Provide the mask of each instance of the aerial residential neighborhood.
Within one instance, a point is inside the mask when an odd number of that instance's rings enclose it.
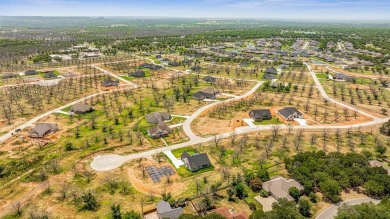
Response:
[[[0,19],[0,219],[32,218],[195,219],[390,219],[390,26],[388,14],[389,3],[384,0],[347,2],[318,0],[310,1],[186,1],[59,1],[4,1],[0,6],[4,15]]]

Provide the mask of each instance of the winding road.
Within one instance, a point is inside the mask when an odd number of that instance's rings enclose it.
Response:
[[[320,213],[316,218],[317,219],[332,219],[336,216],[338,212],[338,208],[343,204],[352,206],[353,205],[357,205],[371,202],[375,204],[379,204],[380,202],[380,200],[378,200],[370,198],[358,198],[360,199],[355,199],[347,200],[343,202],[336,204],[334,204],[329,207]]]
[[[22,130],[24,129],[32,126],[41,119],[45,118],[51,114],[61,110],[61,109],[69,107],[99,95],[116,91],[119,91],[117,90],[112,90],[110,91],[102,91],[74,101],[65,105],[59,107],[52,110],[46,112],[37,116],[23,124],[13,129],[0,137],[0,142],[4,142],[5,141],[16,133],[16,130]],[[122,81],[128,85],[132,86],[132,87],[137,89],[138,85],[119,77],[111,72],[107,71],[106,70],[101,68],[94,65],[91,66],[115,78]],[[124,89],[118,89],[121,90],[126,90]]]
[[[222,102],[216,102],[202,107],[192,114],[183,124],[183,130],[190,139],[190,141],[161,148],[124,156],[111,154],[98,156],[91,162],[91,168],[97,171],[105,171],[112,170],[119,167],[126,162],[152,155],[158,153],[184,147],[213,141],[216,137],[220,139],[230,137],[232,133],[241,134],[261,131],[262,130],[273,130],[273,125],[260,126],[254,127],[242,127],[238,128],[233,132],[224,133],[216,136],[206,137],[206,138],[197,136],[191,129],[191,122],[205,111]],[[310,130],[322,130],[326,128],[329,129],[343,129],[356,128],[384,123],[390,119],[388,118],[378,118],[363,111],[338,101],[329,97],[326,93],[310,65],[306,64],[315,83],[320,92],[321,96],[329,101],[351,110],[373,119],[370,121],[358,124],[337,126],[328,126],[320,125],[300,127],[301,129]],[[244,95],[229,99],[224,101],[230,101],[242,99],[252,94],[260,87],[263,82],[260,81],[249,91]],[[280,129],[287,129],[287,125],[279,125]]]

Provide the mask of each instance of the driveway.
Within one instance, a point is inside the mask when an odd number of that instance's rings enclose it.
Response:
[[[243,120],[247,125],[248,123],[248,126],[252,128],[256,128],[257,127],[253,122],[255,121],[251,118],[244,118]]]
[[[254,196],[255,200],[257,200],[263,207],[263,211],[266,212],[271,211],[272,209],[272,204],[277,202],[277,200],[271,196],[269,196],[266,198],[260,196],[256,196],[255,198]]]
[[[180,166],[184,165],[183,161],[175,157],[172,153],[172,151],[164,151],[166,152],[162,152],[171,160],[172,164],[176,167],[176,169],[180,168]]]
[[[372,202],[375,204],[377,204],[381,201],[369,198],[361,198],[359,199],[355,199],[349,200],[336,204],[333,205],[329,207],[320,213],[316,218],[317,219],[332,219],[337,215],[338,209],[342,204],[351,205],[349,206],[355,205],[359,205],[359,204]]]
[[[298,118],[294,119],[294,120],[299,123],[300,126],[307,126],[307,123],[305,119],[299,119]]]

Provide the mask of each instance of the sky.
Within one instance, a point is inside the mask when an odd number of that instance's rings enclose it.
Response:
[[[266,19],[327,20],[390,20],[390,0],[279,0],[0,0],[0,15],[7,16],[119,16],[176,17],[215,18],[259,18]]]

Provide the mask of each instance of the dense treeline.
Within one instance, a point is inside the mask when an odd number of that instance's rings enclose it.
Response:
[[[381,167],[370,167],[367,156],[363,154],[351,153],[344,154],[335,152],[327,154],[321,151],[319,152],[310,152],[300,153],[285,161],[287,169],[294,179],[300,182],[304,187],[304,194],[308,195],[313,192],[320,191],[322,192],[326,201],[332,202],[336,202],[340,201],[340,194],[342,190],[347,191],[351,189],[356,190],[362,187],[367,195],[378,198],[390,195],[390,177],[387,171]]]

